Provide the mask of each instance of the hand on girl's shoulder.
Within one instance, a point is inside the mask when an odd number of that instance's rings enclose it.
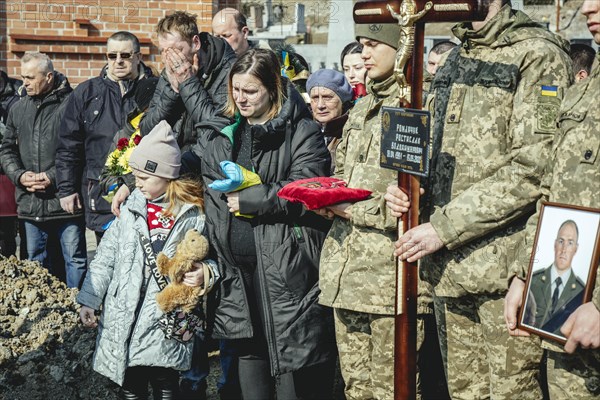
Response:
[[[121,206],[127,199],[131,193],[126,185],[122,185],[115,194],[112,200],[111,207],[111,211],[117,218],[120,217]]]

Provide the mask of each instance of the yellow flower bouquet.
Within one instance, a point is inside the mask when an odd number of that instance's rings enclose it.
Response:
[[[137,129],[131,136],[130,138],[125,137],[118,140],[115,150],[109,154],[105,163],[105,167],[102,174],[102,178],[115,177],[119,177],[131,173],[131,170],[129,166],[129,161],[131,154],[142,138]],[[101,196],[110,203],[115,194],[119,185],[115,182],[108,187],[108,194]]]
[[[125,175],[132,172],[129,166],[129,159],[133,150],[141,140],[141,137],[137,131],[129,138],[123,138],[119,139],[116,149],[108,155],[105,165],[109,174],[115,176]]]

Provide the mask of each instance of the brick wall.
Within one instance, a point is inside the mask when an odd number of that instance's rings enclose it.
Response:
[[[0,0],[0,69],[5,70],[9,76],[20,77],[20,59],[26,51],[40,51],[48,54],[53,61],[55,69],[65,74],[71,83],[76,84],[97,75],[106,62],[106,38],[115,32],[122,30],[130,31],[140,38],[144,62],[158,70],[162,69],[155,38],[154,27],[160,18],[174,10],[184,10],[198,15],[198,24],[201,31],[211,31],[212,14],[224,6],[238,7],[240,0],[179,0],[173,1],[83,0],[8,0]]]

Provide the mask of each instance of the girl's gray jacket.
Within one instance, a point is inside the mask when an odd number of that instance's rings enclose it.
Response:
[[[185,344],[164,337],[164,332],[158,327],[158,321],[163,315],[157,306],[155,298],[159,290],[155,278],[148,273],[144,279],[144,256],[138,233],[148,236],[146,199],[137,188],[121,208],[121,215],[112,224],[102,239],[77,298],[78,303],[98,310],[102,307],[102,313],[99,320],[97,342],[94,357],[94,370],[122,386],[126,368],[134,366],[153,366],[185,370],[190,369],[193,340]],[[188,230],[195,229],[205,234],[205,215],[196,206],[184,205],[178,215],[162,251],[171,258],[174,254],[177,244],[181,241]],[[147,285],[146,295],[142,295],[142,283],[145,278]],[[213,271],[217,273],[216,263],[208,260]]]

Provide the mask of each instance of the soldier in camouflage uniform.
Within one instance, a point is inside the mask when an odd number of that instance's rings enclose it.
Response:
[[[508,268],[513,256],[513,243],[530,215],[538,198],[541,175],[550,152],[552,139],[556,129],[555,119],[565,88],[569,87],[571,76],[568,44],[533,21],[524,13],[512,10],[509,1],[492,0],[487,21],[468,24],[459,24],[452,30],[462,44],[450,52],[437,73],[432,85],[434,116],[432,176],[427,189],[429,209],[423,217],[430,216],[430,221],[408,231],[396,244],[395,254],[412,262],[430,254],[423,262],[422,277],[434,285],[434,302],[441,348],[452,399],[504,399],[525,398],[538,399],[543,397],[537,380],[541,351],[535,339],[517,340],[506,335],[503,317],[503,298],[507,290]]]
[[[386,207],[384,196],[387,186],[397,181],[396,171],[379,168],[381,129],[380,111],[382,106],[399,107],[399,88],[393,75],[395,56],[400,30],[396,24],[384,25],[356,25],[357,38],[365,46],[362,54],[369,75],[368,95],[360,100],[351,111],[336,153],[335,176],[346,181],[349,187],[369,189],[373,192],[372,198],[351,205],[347,203],[329,208],[321,212],[336,218],[322,248],[319,285],[321,290],[320,303],[335,308],[336,337],[342,372],[346,385],[345,392],[348,399],[393,399],[394,302],[395,294],[395,264],[392,252],[396,231],[396,219]],[[420,304],[419,313],[431,312],[427,304]],[[419,341],[424,340],[421,319]]]
[[[600,125],[600,111],[597,102],[600,97],[600,65],[596,67],[589,78],[571,87],[566,93],[560,111],[558,120],[560,128],[553,147],[552,158],[542,184],[543,200],[595,208],[600,208],[600,135],[598,129]],[[564,350],[556,344],[545,340],[541,343],[547,353],[547,376],[550,399],[572,398],[579,399],[600,398],[600,311],[600,280],[597,276],[592,301],[579,307],[564,324],[560,332],[568,338]],[[527,253],[524,258],[514,264],[513,274],[522,279],[513,279],[510,290],[506,297],[505,315],[510,334],[514,336],[528,336],[516,328],[517,310],[522,302],[524,283],[529,258]],[[596,0],[584,0],[580,11],[586,15],[596,43],[600,45],[600,3]],[[535,233],[539,214],[535,214],[528,222],[523,246],[530,251]],[[578,346],[583,349],[576,352]]]

